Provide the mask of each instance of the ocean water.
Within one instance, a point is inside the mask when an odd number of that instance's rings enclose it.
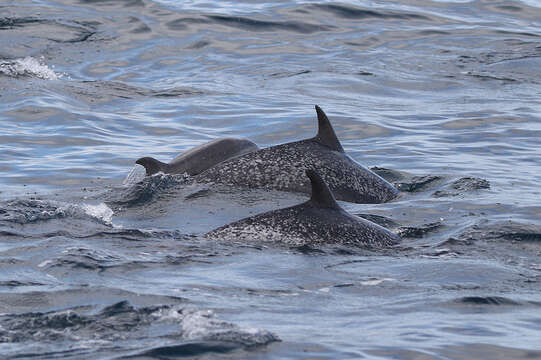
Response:
[[[273,359],[541,359],[541,190],[541,4],[534,0],[266,1],[90,0],[3,0],[0,4],[0,328],[0,359],[135,359],[218,358]],[[327,112],[348,155],[378,172],[402,190],[399,198],[386,204],[340,204],[350,212],[377,222],[402,235],[402,245],[381,251],[339,247],[297,248],[203,239],[201,235],[217,227],[257,213],[302,202],[307,196],[273,191],[218,188],[186,182],[183,176],[158,175],[143,179],[134,160],[146,155],[166,161],[197,145],[224,136],[245,137],[264,147],[314,136],[316,129],[315,103]]]

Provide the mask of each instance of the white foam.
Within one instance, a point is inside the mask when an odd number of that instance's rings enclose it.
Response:
[[[375,279],[363,281],[360,282],[361,285],[366,286],[373,286],[378,285],[384,282],[385,281],[393,281],[396,279],[388,278],[382,278],[380,279]]]
[[[152,314],[157,320],[158,321],[173,321],[177,322],[181,320],[183,316],[181,314],[179,311],[180,307],[178,306],[173,306],[170,308],[166,308],[160,309]]]
[[[108,207],[105,203],[101,203],[97,205],[84,204],[81,206],[85,213],[91,216],[101,220],[107,224],[112,224],[112,217],[114,213],[112,209]]]
[[[31,76],[46,80],[56,80],[62,77],[62,74],[57,74],[49,67],[44,62],[44,57],[38,59],[28,56],[27,57],[20,59],[0,61],[0,73],[5,75],[14,77],[21,76]]]
[[[44,267],[54,262],[51,260],[46,260],[44,261],[39,264],[38,263],[38,267]]]
[[[196,339],[220,341],[228,341],[240,343],[244,345],[249,346],[264,344],[274,341],[279,341],[278,337],[272,333],[265,330],[254,328],[242,328],[234,324],[222,320],[216,319],[213,311],[209,310],[183,309],[182,313],[183,317],[181,321],[181,328],[183,337],[187,339]]]

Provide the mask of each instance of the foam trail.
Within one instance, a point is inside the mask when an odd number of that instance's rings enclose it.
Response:
[[[23,76],[35,77],[46,80],[56,80],[62,77],[62,74],[58,74],[56,73],[44,63],[44,58],[42,57],[38,59],[28,56],[24,58],[12,60],[0,60],[0,74],[2,74],[13,77],[25,77]]]

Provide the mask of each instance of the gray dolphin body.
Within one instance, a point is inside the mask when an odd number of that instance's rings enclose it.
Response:
[[[201,182],[210,182],[244,187],[259,188],[267,188],[284,191],[310,193],[310,184],[305,175],[305,170],[315,168],[327,183],[337,199],[350,202],[361,203],[381,203],[394,199],[398,194],[398,190],[392,185],[368,169],[360,165],[345,154],[328,118],[321,108],[315,106],[318,118],[318,134],[313,138],[274,146],[249,153],[221,163],[198,175],[196,179]]]
[[[177,156],[169,163],[164,163],[150,157],[144,157],[137,160],[136,163],[145,167],[147,176],[160,172],[168,174],[180,174],[187,173],[192,176],[199,174],[212,167],[224,161],[259,149],[256,144],[246,139],[230,138],[219,138],[191,149]]]
[[[394,245],[400,242],[400,238],[390,231],[376,224],[348,213],[339,206],[328,186],[314,170],[307,170],[306,174],[310,179],[312,191],[311,200],[295,206],[268,212],[244,219],[213,230],[204,235],[209,238],[255,242],[271,242],[297,246],[312,245],[337,244],[367,248],[380,248]]]

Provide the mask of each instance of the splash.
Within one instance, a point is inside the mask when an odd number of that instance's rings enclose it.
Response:
[[[44,56],[37,59],[29,56],[21,59],[9,60],[0,60],[0,74],[1,74],[13,77],[34,77],[46,80],[56,80],[62,77],[64,74],[57,74],[49,67],[44,62]]]
[[[265,330],[254,328],[242,328],[236,325],[216,318],[214,312],[210,310],[199,310],[188,308],[180,310],[183,316],[181,322],[181,329],[183,337],[187,339],[200,339],[208,341],[223,341],[241,344],[245,346],[250,346],[263,345],[280,340],[277,335]]]
[[[130,206],[140,205],[153,199],[155,195],[176,187],[178,185],[184,185],[193,180],[188,174],[176,174],[172,175],[159,172],[152,176],[145,177],[141,180],[139,180],[140,176],[136,174],[133,177],[131,172],[123,182],[124,186],[124,190],[119,194],[119,198],[111,201],[119,205]],[[132,181],[136,183],[130,185]]]
[[[104,203],[99,203],[101,204],[95,205],[83,204],[82,207],[85,213],[101,221],[105,224],[112,225],[113,210]]]
[[[144,179],[146,175],[146,171],[144,167],[140,165],[136,164],[132,169],[130,172],[123,181],[122,185],[126,187],[129,187],[134,185]]]

